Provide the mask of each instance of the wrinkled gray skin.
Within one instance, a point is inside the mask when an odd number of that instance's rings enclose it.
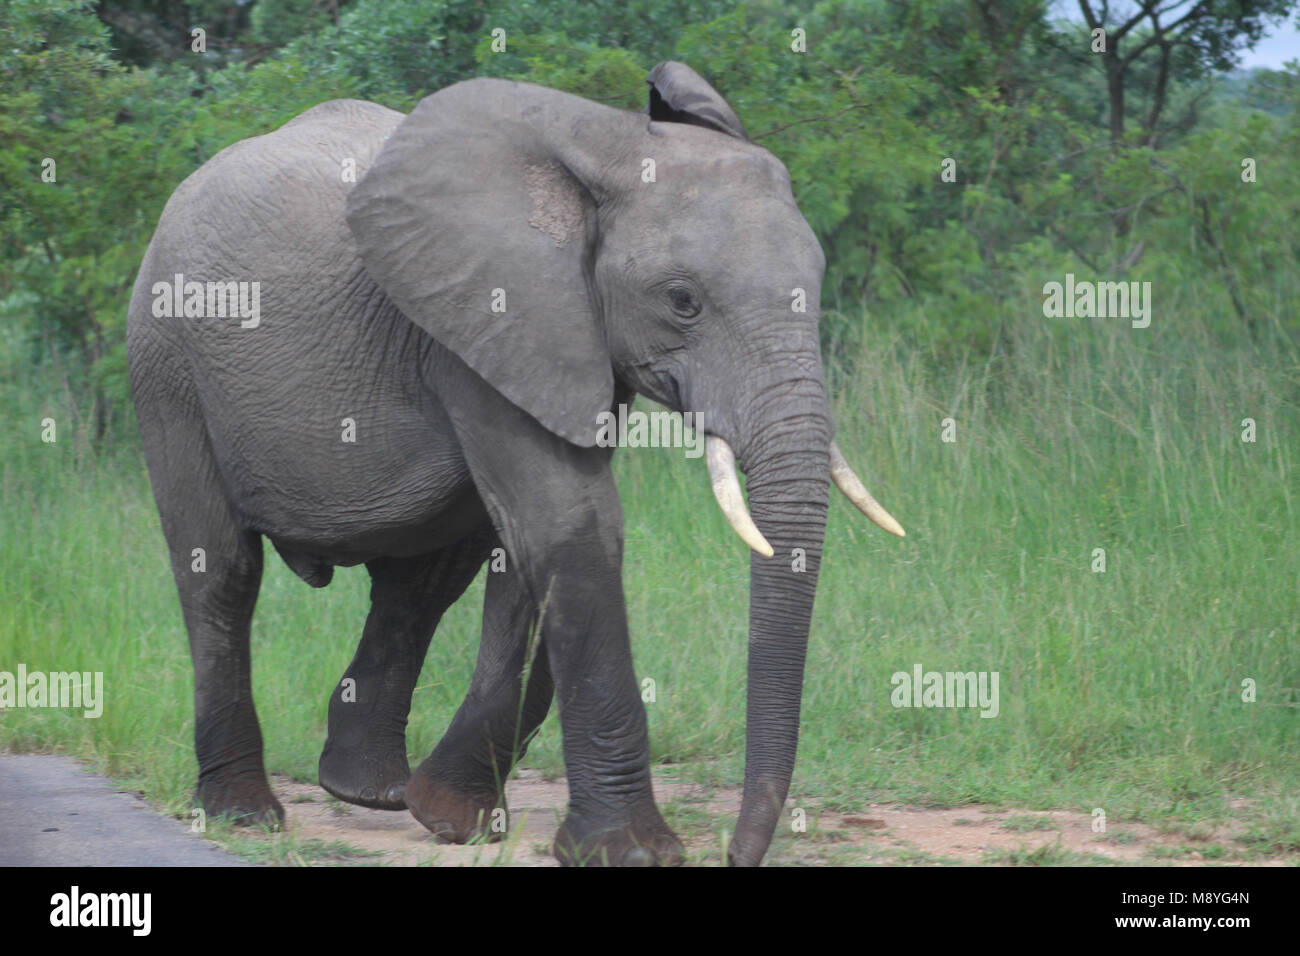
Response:
[[[777,556],[752,555],[746,770],[742,811],[729,849],[732,863],[756,865],[767,849],[788,791],[795,759],[804,661],[827,510],[829,416],[816,330],[824,256],[793,200],[786,168],[750,140],[723,99],[684,64],[661,64],[652,75],[650,115],[621,111],[549,89],[489,79],[469,80],[427,97],[409,117],[367,102],[337,100],[312,109],[273,133],[234,144],[186,180],[170,199],[136,281],[128,332],[131,381],[151,478],[186,622],[195,670],[197,797],[208,810],[249,822],[281,822],[284,811],[269,790],[250,682],[249,630],[263,565],[262,536],[308,584],[325,586],[335,566],[367,565],[373,602],[354,661],[355,703],[333,692],[319,779],[338,798],[373,808],[408,808],[443,840],[462,841],[484,832],[512,763],[557,697],[571,801],[554,850],[564,863],[677,864],[683,852],[652,799],[645,714],[632,664],[621,574],[624,528],[607,448],[595,446],[598,413],[641,393],[674,409],[702,413],[706,431],[727,440],[747,474],[750,511]],[[410,775],[403,738],[411,694],[435,626],[497,546],[507,553],[507,571],[488,574],[478,666],[465,701],[433,754]],[[187,280],[260,281],[260,325],[243,329],[238,318],[155,318],[152,286],[181,272]],[[524,687],[528,633],[540,617],[540,647]],[[792,572],[791,548],[805,549],[806,572]],[[806,290],[808,311],[792,311],[793,289]],[[356,442],[342,441],[342,419],[355,420]],[[642,181],[645,158],[656,160],[656,182]],[[492,311],[494,289],[505,290],[506,312]],[[194,572],[194,548],[205,549],[206,571]],[[355,183],[341,173],[355,159]]]

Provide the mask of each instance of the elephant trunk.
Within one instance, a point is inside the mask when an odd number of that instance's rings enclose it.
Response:
[[[743,798],[738,823],[728,851],[731,865],[757,865],[769,846],[787,798],[796,756],[806,649],[820,563],[826,517],[829,480],[830,421],[821,380],[797,389],[805,395],[785,394],[781,403],[788,409],[792,399],[810,412],[761,428],[745,452],[749,509],[774,555],[751,554],[746,763]],[[758,420],[773,420],[759,413]]]

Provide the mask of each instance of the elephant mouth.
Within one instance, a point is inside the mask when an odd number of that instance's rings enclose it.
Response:
[[[707,433],[705,456],[715,500],[732,529],[755,552],[770,559],[775,551],[754,522],[739,483],[735,454],[730,444],[718,434]],[[884,530],[901,538],[907,534],[897,520],[885,510],[867,490],[860,479],[848,464],[837,445],[830,442],[830,476],[837,488],[867,517]]]

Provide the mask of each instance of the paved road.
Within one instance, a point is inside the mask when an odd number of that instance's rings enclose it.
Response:
[[[132,794],[120,792],[109,779],[84,771],[76,761],[59,755],[0,755],[0,866],[239,866],[248,864],[190,831],[186,824],[152,811]]]

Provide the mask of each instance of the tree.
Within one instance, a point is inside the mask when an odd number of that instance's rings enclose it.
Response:
[[[1265,29],[1288,15],[1296,6],[1296,0],[1136,0],[1132,9],[1112,9],[1109,0],[1079,0],[1079,8],[1090,31],[1103,30],[1105,47],[1101,59],[1107,82],[1111,141],[1117,144],[1123,141],[1126,127],[1125,90],[1130,68],[1148,53],[1155,57],[1150,109],[1141,121],[1145,144],[1153,143],[1171,78],[1188,79],[1232,69],[1240,60],[1241,51],[1252,47],[1262,38]],[[1132,33],[1132,46],[1126,43]]]

